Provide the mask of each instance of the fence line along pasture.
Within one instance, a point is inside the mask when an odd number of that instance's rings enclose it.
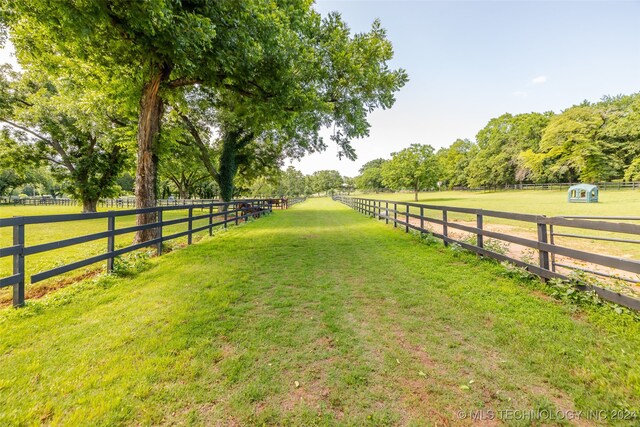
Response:
[[[231,222],[236,224],[251,217],[257,218],[272,211],[275,206],[285,209],[304,200],[302,197],[292,199],[251,199],[228,202],[214,202],[161,206],[148,208],[91,213],[27,216],[0,218],[0,231],[11,227],[13,231],[13,245],[0,248],[0,258],[13,256],[13,274],[4,278],[0,274],[0,288],[13,286],[13,306],[23,306],[25,299],[25,284],[27,277],[25,261],[28,256],[94,241],[106,238],[105,252],[75,261],[30,275],[30,283],[36,283],[46,279],[102,261],[106,261],[107,271],[113,271],[114,260],[117,256],[146,247],[155,246],[158,254],[162,253],[163,242],[187,236],[187,244],[191,244],[193,234],[207,229],[212,236],[213,227],[220,226],[226,227]],[[65,222],[78,221],[90,221],[105,218],[104,231],[30,246],[25,245],[29,225],[48,224],[54,226]],[[133,244],[119,249],[115,249],[115,237],[147,229],[156,229],[158,237],[142,243]],[[117,228],[116,218],[147,213],[155,213],[158,219],[154,223]],[[187,223],[187,230],[167,235],[163,233],[166,226]],[[187,217],[167,220],[163,218],[163,212],[187,210]],[[194,221],[208,220],[206,225],[194,227]],[[206,214],[194,215],[194,209],[209,210]]]
[[[514,190],[557,190],[566,189],[578,183],[573,183],[528,183],[485,186],[475,187],[455,186],[451,189],[458,191],[491,191]],[[607,190],[640,189],[640,182],[597,182],[593,185],[597,185],[600,190]]]
[[[334,196],[334,200],[341,202],[361,213],[393,223],[394,227],[403,226],[408,233],[410,229],[424,233],[428,233],[442,240],[445,245],[454,244],[483,256],[514,264],[544,279],[571,280],[570,272],[575,271],[636,283],[640,274],[640,261],[560,245],[558,239],[584,239],[635,245],[640,243],[640,225],[626,222],[611,222],[616,221],[638,221],[640,217],[555,217],[478,209],[340,196]],[[525,237],[502,232],[487,230],[485,218],[495,218],[529,224],[535,228],[535,238]],[[592,284],[583,283],[576,286],[581,291],[593,291],[604,299],[640,311],[640,299]],[[508,254],[497,252],[489,241],[491,239],[538,251],[537,265],[531,260],[522,260]],[[473,215],[473,221],[471,225],[451,220],[451,215]],[[460,239],[453,235],[452,229],[463,231],[474,239]],[[603,236],[593,235],[594,231],[608,233]],[[435,215],[427,216],[424,211],[436,211]],[[438,226],[440,232],[434,231],[433,225]],[[588,234],[575,234],[579,230]],[[565,227],[574,232],[564,232]],[[621,234],[626,237],[615,237]]]
[[[82,205],[80,201],[75,199],[65,198],[35,197],[19,199],[4,202],[8,204],[27,206],[77,206]],[[158,199],[155,206],[178,206],[182,205],[203,206],[212,203],[221,203],[222,201],[218,199]],[[102,199],[97,202],[97,207],[110,208],[136,208],[135,198],[127,197],[128,198],[108,199]],[[273,198],[273,207],[277,208],[291,206],[305,199],[301,197],[293,198]],[[252,199],[236,199],[236,201],[247,200]]]

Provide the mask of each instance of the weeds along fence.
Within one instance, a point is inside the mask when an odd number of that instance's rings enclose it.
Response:
[[[162,243],[186,236],[187,244],[191,244],[194,233],[206,230],[212,235],[214,227],[221,226],[226,228],[229,223],[237,224],[250,218],[258,218],[273,211],[274,199],[250,199],[225,203],[217,202],[163,206],[151,208],[90,213],[0,218],[0,234],[11,228],[13,233],[13,246],[0,247],[0,258],[13,257],[13,274],[6,277],[0,273],[0,288],[13,286],[13,305],[17,307],[25,304],[25,283],[27,278],[26,257],[98,240],[107,239],[102,253],[71,262],[59,258],[55,267],[30,275],[30,283],[36,283],[105,260],[107,271],[112,271],[114,267],[114,259],[119,256],[146,247],[155,247],[158,255],[162,254]],[[82,229],[82,223],[104,219],[102,231],[66,239],[32,245],[25,244],[30,225],[45,224],[51,228],[59,227],[64,223],[73,222],[76,227]],[[137,243],[116,249],[116,237],[148,229],[157,229],[157,237],[142,243]],[[156,214],[156,221],[151,224],[117,227],[117,218],[136,216],[141,214]],[[185,223],[188,229],[170,234],[168,227]],[[280,204],[284,209],[305,199],[296,198]],[[183,216],[186,210],[186,216],[174,218],[178,215]]]
[[[580,291],[594,291],[603,299],[640,311],[640,299],[635,297],[633,288],[620,285],[621,281],[626,285],[640,282],[640,261],[626,257],[611,255],[595,249],[593,242],[621,245],[625,248],[634,247],[640,243],[640,225],[621,221],[639,221],[640,217],[555,217],[467,208],[340,196],[334,196],[334,200],[341,202],[359,212],[404,228],[406,233],[412,230],[432,235],[442,240],[445,245],[455,244],[477,254],[521,267],[543,279],[577,280],[586,275],[595,275],[615,282],[612,290],[582,279],[576,287]],[[531,229],[529,233],[510,233],[495,227],[491,231],[487,225],[487,219],[526,225],[523,229]],[[525,259],[517,254],[518,250],[510,252],[495,242],[500,242],[531,250],[531,254]],[[569,241],[579,241],[584,243],[578,248],[568,247]],[[579,272],[578,277],[571,272]]]

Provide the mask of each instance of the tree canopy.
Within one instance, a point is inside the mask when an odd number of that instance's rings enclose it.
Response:
[[[413,189],[415,200],[418,201],[418,191],[436,187],[440,173],[440,165],[434,153],[434,149],[431,145],[413,144],[407,148],[396,153],[392,153],[392,158],[382,165],[382,171],[383,183],[389,188],[398,190],[403,189]]]
[[[103,90],[125,114],[118,119],[135,129],[137,144],[136,195],[138,207],[155,206],[158,169],[163,144],[162,129],[169,108],[190,120],[191,126],[183,119],[184,132],[192,135],[191,141],[200,151],[199,157],[212,177],[218,182],[223,200],[233,196],[234,178],[243,171],[250,173],[254,165],[267,158],[277,165],[283,156],[298,157],[327,147],[318,134],[325,126],[335,129],[330,139],[338,146],[339,155],[351,159],[357,157],[350,141],[369,134],[367,115],[376,108],[390,108],[395,100],[394,95],[407,81],[407,72],[388,68],[394,51],[379,21],[375,21],[369,32],[353,35],[339,14],[333,13],[323,18],[313,9],[311,0],[282,0],[270,2],[205,1],[199,2],[101,0],[89,2],[50,2],[46,0],[8,0],[2,22],[16,48],[19,61],[26,70],[36,66],[54,77],[70,68],[86,70],[100,80]],[[155,229],[138,232],[137,241],[154,238]],[[138,225],[155,221],[153,213],[138,217]],[[192,129],[197,129],[202,143],[199,148]]]

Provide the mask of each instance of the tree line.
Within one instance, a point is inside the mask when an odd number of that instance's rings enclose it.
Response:
[[[118,178],[131,170],[137,208],[152,207],[162,192],[162,177],[184,195],[196,184],[213,182],[221,200],[231,200],[240,188],[279,169],[285,158],[296,158],[328,148],[319,134],[324,127],[334,129],[331,138],[341,157],[356,158],[351,141],[369,134],[368,114],[377,108],[388,109],[395,103],[394,95],[408,80],[405,70],[388,67],[394,51],[379,20],[374,22],[368,32],[353,34],[338,12],[321,17],[307,0],[177,2],[173,1],[133,2],[126,0],[79,2],[51,2],[47,0],[8,1],[0,18],[2,40],[10,39],[22,70],[17,72],[4,65],[0,80],[0,167],[25,175],[28,170],[45,166],[83,203],[85,212],[95,211],[97,199],[114,195]],[[155,228],[137,232],[136,242],[155,238]],[[138,215],[137,225],[155,222],[155,214]]]
[[[526,183],[582,182],[589,183],[620,180],[631,181],[640,180],[640,93],[631,95],[607,96],[595,103],[585,101],[556,114],[552,112],[519,114],[504,114],[491,120],[478,132],[474,141],[459,138],[449,146],[436,151],[429,145],[415,145],[392,155],[390,160],[376,159],[364,165],[355,180],[357,188],[372,191],[410,189],[416,191],[433,189],[439,186],[445,188],[490,186],[495,187]]]

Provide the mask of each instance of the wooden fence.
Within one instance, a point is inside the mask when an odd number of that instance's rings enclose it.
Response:
[[[519,184],[513,184],[473,187],[455,186],[451,189],[458,191],[492,191],[515,190],[556,190],[567,189],[571,186],[580,183],[523,183]],[[600,190],[607,190],[640,189],[640,182],[597,182],[593,184],[598,186]]]
[[[9,204],[27,206],[47,206],[51,205],[62,206],[77,206],[81,204],[78,200],[66,198],[48,198],[32,197],[23,199],[15,199],[5,204]],[[204,206],[213,203],[221,203],[220,199],[158,199],[155,206],[179,206],[183,205]],[[110,199],[102,199],[98,201],[97,206],[105,208],[136,208],[136,203],[135,198],[129,197],[124,198]],[[299,196],[295,198],[281,198],[263,199],[266,200],[272,200],[273,208],[286,208],[306,199]],[[252,200],[250,199],[237,199],[237,201],[244,200]]]
[[[228,223],[238,223],[251,217],[257,218],[273,210],[274,199],[249,199],[226,203],[214,202],[155,207],[151,208],[75,214],[31,216],[0,218],[0,232],[11,227],[13,231],[13,246],[0,248],[0,258],[13,256],[13,273],[9,276],[0,275],[0,288],[13,286],[13,306],[24,306],[26,273],[25,260],[28,256],[106,238],[105,252],[31,275],[30,282],[34,283],[102,261],[106,261],[107,271],[111,271],[117,256],[146,247],[155,246],[158,254],[162,254],[162,244],[167,241],[186,236],[188,245],[192,243],[192,237],[194,233],[207,230],[211,236],[214,227],[219,226],[227,227]],[[27,226],[37,224],[50,224],[54,227],[62,222],[95,220],[106,219],[105,230],[100,232],[31,246],[26,245]],[[119,249],[115,249],[115,237],[121,235],[147,229],[156,229],[158,237],[143,243],[132,244]],[[116,218],[140,214],[156,214],[156,221],[150,224],[116,228]],[[166,226],[187,223],[187,230],[169,235],[162,234]],[[163,220],[163,213],[177,210],[188,210],[188,215],[182,218]],[[285,201],[278,199],[282,208],[286,208],[305,199],[296,198]],[[194,221],[208,220],[207,224],[194,228]],[[194,215],[194,209],[209,210],[205,214]]]
[[[613,220],[640,220],[640,217],[555,217],[467,208],[339,196],[335,196],[334,200],[339,201],[361,213],[393,223],[394,227],[403,226],[406,233],[411,229],[424,233],[429,233],[442,240],[446,246],[453,243],[478,254],[517,265],[544,279],[556,279],[569,280],[570,276],[560,270],[580,270],[587,273],[624,280],[631,282],[638,282],[633,278],[620,276],[595,269],[588,269],[557,262],[556,257],[576,260],[616,271],[627,272],[637,276],[640,272],[640,261],[581,250],[559,245],[554,241],[554,237],[566,237],[632,244],[640,244],[640,225],[622,222],[609,222]],[[485,218],[497,218],[528,223],[533,225],[537,232],[537,239],[533,239],[490,230],[484,226]],[[485,246],[485,237],[538,250],[538,265],[501,253],[496,252]],[[591,284],[578,284],[577,289],[584,291],[593,291],[606,300],[640,311],[640,299]],[[630,235],[634,238],[618,238],[611,235],[603,236],[583,235],[559,232],[557,227]],[[449,213],[473,215],[475,219],[475,226],[449,220]],[[453,238],[449,229],[457,229],[475,236],[475,242]],[[437,224],[442,232],[435,232],[426,226]],[[425,210],[438,212],[437,217],[425,215]]]

